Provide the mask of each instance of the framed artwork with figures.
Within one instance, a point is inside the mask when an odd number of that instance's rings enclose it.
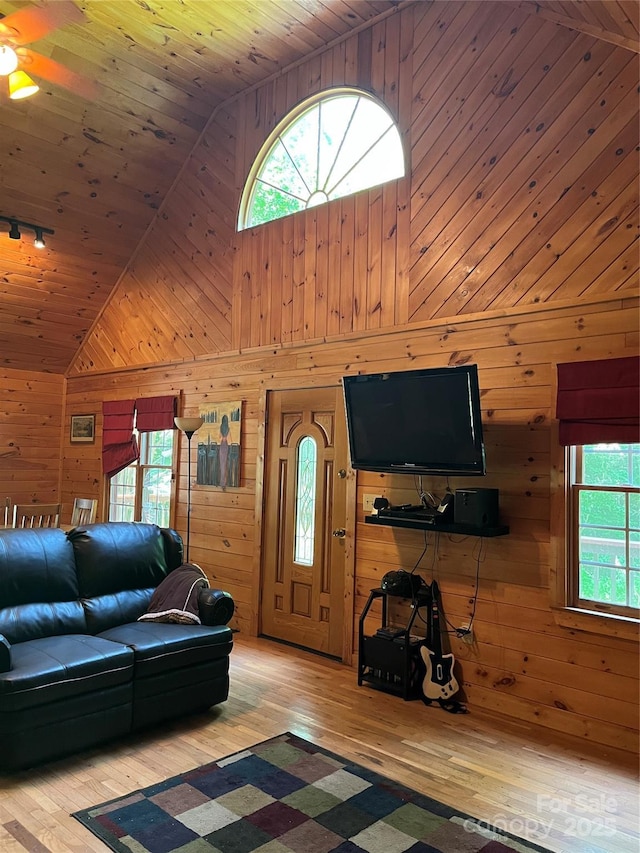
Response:
[[[200,414],[204,421],[197,433],[198,445],[197,470],[197,485],[218,487],[223,489],[240,487],[241,419],[241,402],[210,404],[209,406],[200,408]]]

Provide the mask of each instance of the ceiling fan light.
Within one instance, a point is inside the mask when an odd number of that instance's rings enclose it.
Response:
[[[22,99],[30,96],[34,94],[39,90],[39,86],[22,70],[18,70],[9,74],[9,97],[13,100]]]
[[[14,50],[7,45],[0,45],[0,75],[5,76],[15,71],[18,65],[18,58]]]

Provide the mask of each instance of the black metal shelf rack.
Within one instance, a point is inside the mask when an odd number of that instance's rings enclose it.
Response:
[[[382,600],[381,628],[387,627],[388,604],[388,592],[380,588],[370,590],[369,597],[360,617],[359,626],[358,686],[366,683],[376,688],[401,696],[405,700],[420,698],[422,691],[422,676],[420,664],[420,648],[427,640],[414,637],[411,632],[420,607],[427,606],[429,602],[429,588],[417,592],[412,602],[411,613],[400,634],[395,637],[365,634],[365,620],[373,602],[378,599]]]

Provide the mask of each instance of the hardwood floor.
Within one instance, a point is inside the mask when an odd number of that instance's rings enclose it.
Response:
[[[107,848],[74,820],[69,813],[126,794],[288,730],[472,815],[561,853],[635,853],[639,850],[637,757],[611,749],[597,748],[582,741],[474,711],[467,715],[455,715],[357,685],[355,671],[334,662],[274,643],[237,635],[231,663],[231,694],[228,702],[204,714],[38,768],[0,779],[0,852],[8,853],[104,852]]]

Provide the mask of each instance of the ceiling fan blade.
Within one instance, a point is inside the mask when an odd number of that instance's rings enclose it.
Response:
[[[25,8],[9,14],[0,20],[0,38],[5,37],[16,45],[25,45],[36,41],[54,30],[72,23],[84,23],[87,19],[83,11],[76,6],[71,0],[58,0],[45,6],[34,6]]]
[[[62,87],[90,101],[96,100],[99,92],[99,85],[95,82],[74,72],[58,62],[29,49],[21,48],[18,52],[21,67],[27,74],[36,76]]]

